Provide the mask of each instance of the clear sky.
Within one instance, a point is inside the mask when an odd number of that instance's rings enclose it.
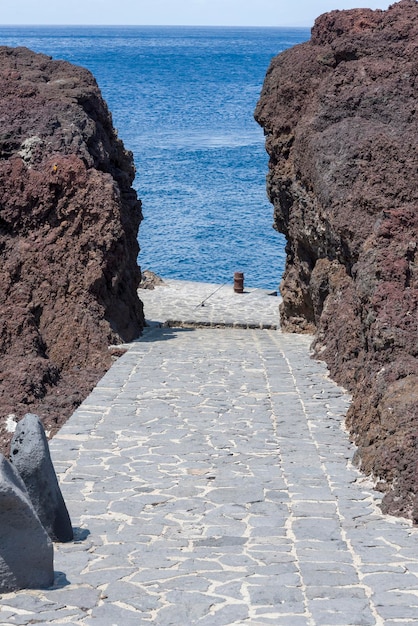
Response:
[[[17,24],[39,25],[55,24],[70,25],[74,24],[119,25],[213,25],[278,26],[312,26],[315,18],[322,13],[335,9],[366,7],[374,9],[386,9],[394,1],[380,0],[0,0],[0,25]]]

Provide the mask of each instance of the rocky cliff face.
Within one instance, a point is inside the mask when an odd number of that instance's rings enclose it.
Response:
[[[13,49],[0,47],[0,259],[0,404],[1,446],[5,446],[4,420],[11,412],[18,417],[29,411],[40,414],[47,430],[54,431],[72,412],[111,364],[109,345],[138,336],[144,323],[142,306],[136,294],[139,281],[137,232],[141,217],[140,202],[131,186],[134,176],[132,157],[117,137],[109,112],[92,75],[86,70],[21,48]]]
[[[315,333],[315,355],[326,361],[334,378],[354,393],[347,423],[358,449],[358,459],[364,472],[373,474],[384,493],[384,509],[394,514],[409,515],[418,523],[418,183],[418,3],[414,0],[402,0],[385,11],[355,10],[329,12],[316,20],[310,41],[282,53],[271,62],[255,117],[264,128],[270,161],[267,183],[269,197],[274,206],[275,227],[287,237],[287,264],[281,287],[282,296],[281,321],[284,331]]]

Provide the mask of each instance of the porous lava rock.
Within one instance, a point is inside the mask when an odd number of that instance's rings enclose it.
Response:
[[[39,520],[21,479],[11,464],[0,453],[0,594],[26,588],[43,588],[52,585],[54,580],[53,557],[53,545],[46,531]]]
[[[109,345],[131,340],[139,335],[144,324],[142,305],[136,294],[141,275],[137,263],[138,248],[137,234],[141,216],[141,205],[132,186],[135,172],[131,153],[126,151],[113,126],[111,116],[93,76],[86,69],[22,48],[0,47],[0,289],[0,449],[6,450],[10,437],[3,426],[9,413],[19,417],[28,412],[36,412],[52,435],[87,395],[111,364]]]
[[[157,285],[163,285],[164,283],[163,279],[159,276],[153,272],[149,270],[143,270],[142,273],[141,281],[139,285],[139,289],[153,290]]]
[[[330,12],[317,18],[309,41],[284,52],[272,60],[255,114],[266,133],[266,145],[270,158],[267,188],[274,210],[275,227],[287,237],[287,262],[282,284],[281,326],[286,331],[315,333],[314,354],[327,362],[332,376],[352,392],[353,400],[346,421],[358,449],[357,460],[365,472],[373,475],[384,494],[383,510],[418,520],[418,240],[418,148],[418,3],[414,0],[402,0],[385,11],[362,9]]]
[[[10,461],[23,481],[30,499],[43,526],[53,541],[68,542],[73,539],[73,530],[69,514],[60,489],[54,467],[51,458],[48,443],[43,426],[38,416],[34,414],[26,414],[23,419],[19,421],[12,439],[10,449]]]

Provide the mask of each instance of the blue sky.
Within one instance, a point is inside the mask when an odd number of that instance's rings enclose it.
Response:
[[[345,9],[365,6],[374,9],[385,9],[394,2],[382,0],[65,0],[0,0],[0,24],[57,24],[172,25],[228,25],[269,26],[312,26],[315,18],[322,13],[335,9]]]

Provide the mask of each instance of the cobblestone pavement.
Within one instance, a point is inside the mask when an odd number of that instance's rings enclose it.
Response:
[[[350,398],[328,378],[325,366],[308,358],[310,337],[282,334],[279,330],[232,328],[184,328],[160,327],[154,322],[190,321],[190,306],[209,288],[189,283],[182,288],[191,296],[182,320],[181,307],[174,294],[183,292],[176,281],[143,295],[151,326],[140,340],[132,343],[51,443],[51,451],[77,537],[72,544],[55,544],[56,579],[54,589],[22,591],[0,597],[0,624],[156,625],[161,626],[287,625],[292,626],[356,626],[418,624],[418,533],[407,521],[381,515],[378,494],[350,463],[354,451],[344,430],[343,420]],[[237,297],[229,291],[223,295],[233,322],[234,305],[241,323],[249,320],[276,315],[278,299],[257,291]],[[210,297],[200,314],[207,309],[207,322],[212,315]]]

